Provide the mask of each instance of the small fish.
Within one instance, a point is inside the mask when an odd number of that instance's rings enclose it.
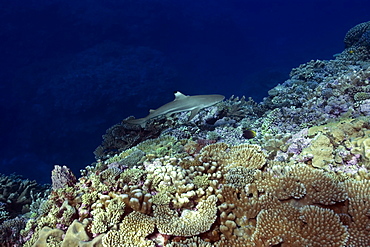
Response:
[[[246,139],[254,139],[252,138],[256,137],[257,133],[254,131],[249,129],[245,129],[247,130],[244,130],[242,136]]]
[[[126,120],[127,123],[140,125],[141,127],[145,127],[147,121],[151,119],[162,115],[166,115],[168,116],[175,113],[186,111],[191,111],[191,116],[190,114],[189,121],[202,109],[213,105],[224,100],[225,96],[221,95],[199,95],[189,96],[185,95],[178,91],[174,92],[175,98],[174,100],[162,106],[155,110],[150,110],[148,115],[146,117],[137,119]]]

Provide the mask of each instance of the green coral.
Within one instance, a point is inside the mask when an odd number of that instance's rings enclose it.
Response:
[[[253,182],[255,178],[254,177],[256,170],[257,169],[249,169],[245,167],[239,166],[227,170],[229,171],[226,174],[226,183],[230,184],[236,187],[241,189],[245,187],[245,185]]]
[[[94,203],[98,198],[98,192],[96,191],[91,191],[93,192],[85,193],[81,196],[82,202],[85,205],[90,205]]]
[[[133,147],[113,156],[106,161],[105,164],[109,164],[117,162],[119,164],[130,168],[134,166],[141,161],[145,154],[144,152],[136,147]]]
[[[170,197],[169,193],[165,192],[160,192],[158,193],[152,197],[152,203],[158,205],[162,205],[169,204],[171,200],[171,195]]]
[[[354,95],[354,100],[357,101],[362,101],[370,98],[370,94],[366,92],[359,92]]]
[[[115,178],[119,176],[121,174],[122,170],[116,167],[111,167],[105,170],[100,173],[100,177],[102,181],[106,180],[108,182],[114,182]]]
[[[132,168],[134,169],[128,169],[124,171],[124,172],[120,174],[120,178],[124,183],[131,184],[135,184],[139,182],[139,181],[144,179],[144,177],[146,174],[147,173],[143,170]]]
[[[208,175],[204,174],[204,175],[195,176],[193,180],[193,184],[198,188],[202,188],[204,189],[208,187],[209,183]]]
[[[217,140],[221,137],[220,136],[217,132],[213,131],[209,131],[207,134],[207,139],[210,140]]]
[[[93,220],[91,228],[91,232],[94,234],[98,234],[106,232],[108,229],[115,225],[119,223],[124,213],[125,208],[125,204],[121,198],[117,197],[111,200],[110,200],[108,205],[105,209],[101,208],[97,208],[92,212],[93,216]]]
[[[177,153],[181,150],[181,145],[175,137],[171,136],[163,136],[158,138],[154,139],[147,140],[143,142],[136,146],[136,147],[142,151],[146,154],[152,154],[156,156],[156,157],[171,156]]]

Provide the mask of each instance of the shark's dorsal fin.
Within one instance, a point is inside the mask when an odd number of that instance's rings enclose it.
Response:
[[[178,91],[175,91],[174,93],[175,97],[175,101],[177,100],[186,99],[184,98],[189,97],[185,95]]]

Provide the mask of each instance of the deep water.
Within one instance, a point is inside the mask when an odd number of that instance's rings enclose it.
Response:
[[[231,0],[168,1],[164,0],[107,0],[103,1],[89,0],[50,0],[46,1],[0,1],[0,64],[0,112],[1,116],[0,173],[10,174],[14,172],[43,183],[50,182],[50,174],[54,164],[68,165],[78,176],[80,169],[94,161],[93,151],[100,144],[106,129],[130,115],[144,117],[150,108],[156,108],[173,99],[173,91],[178,90],[189,95],[218,93],[229,97],[233,95],[251,97],[258,102],[266,96],[268,90],[287,79],[292,68],[313,59],[330,59],[344,48],[343,39],[346,32],[356,24],[370,20],[368,0],[267,1]]]

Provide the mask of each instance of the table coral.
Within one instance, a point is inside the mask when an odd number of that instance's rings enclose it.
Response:
[[[198,237],[193,237],[188,239],[177,241],[179,242],[173,242],[169,244],[166,245],[166,247],[210,247],[214,246],[210,243],[205,241]]]
[[[221,178],[224,178],[225,173],[230,169],[238,167],[244,167],[248,169],[255,169],[262,168],[266,161],[265,155],[261,150],[260,146],[256,145],[245,144],[230,146],[224,143],[217,143],[215,144],[211,144],[203,148],[197,158],[201,165],[202,166],[207,168],[207,172],[211,174],[211,178],[216,179],[223,181]],[[217,177],[219,173],[220,177]]]
[[[348,213],[351,219],[348,223],[348,229],[349,235],[348,246],[370,246],[370,220],[369,216],[370,208],[370,180],[365,180],[359,181],[349,180],[345,182],[346,189],[349,195],[349,200]]]
[[[193,236],[208,231],[213,223],[214,223],[217,217],[216,211],[217,211],[216,203],[217,201],[217,197],[211,194],[206,200],[200,201],[197,206],[196,211],[192,210],[186,210],[182,211],[181,216],[178,216],[177,213],[169,208],[168,205],[159,205],[155,206],[154,210],[154,214],[159,232],[163,234],[181,236]]]
[[[252,237],[253,240],[257,246],[269,246],[281,244],[289,246],[343,246],[347,239],[348,234],[345,228],[341,223],[338,216],[333,211],[315,206],[311,205],[312,206],[304,206],[300,210],[290,206],[278,207],[274,209],[266,209],[261,211],[258,216],[256,230]]]
[[[119,230],[110,230],[102,239],[102,243],[104,247],[113,247],[117,246],[128,247],[134,246],[139,247],[148,247],[150,246],[155,247],[154,242],[145,239],[145,237],[154,232],[155,221],[152,217],[142,214],[138,212],[133,212],[127,215],[119,226]]]

